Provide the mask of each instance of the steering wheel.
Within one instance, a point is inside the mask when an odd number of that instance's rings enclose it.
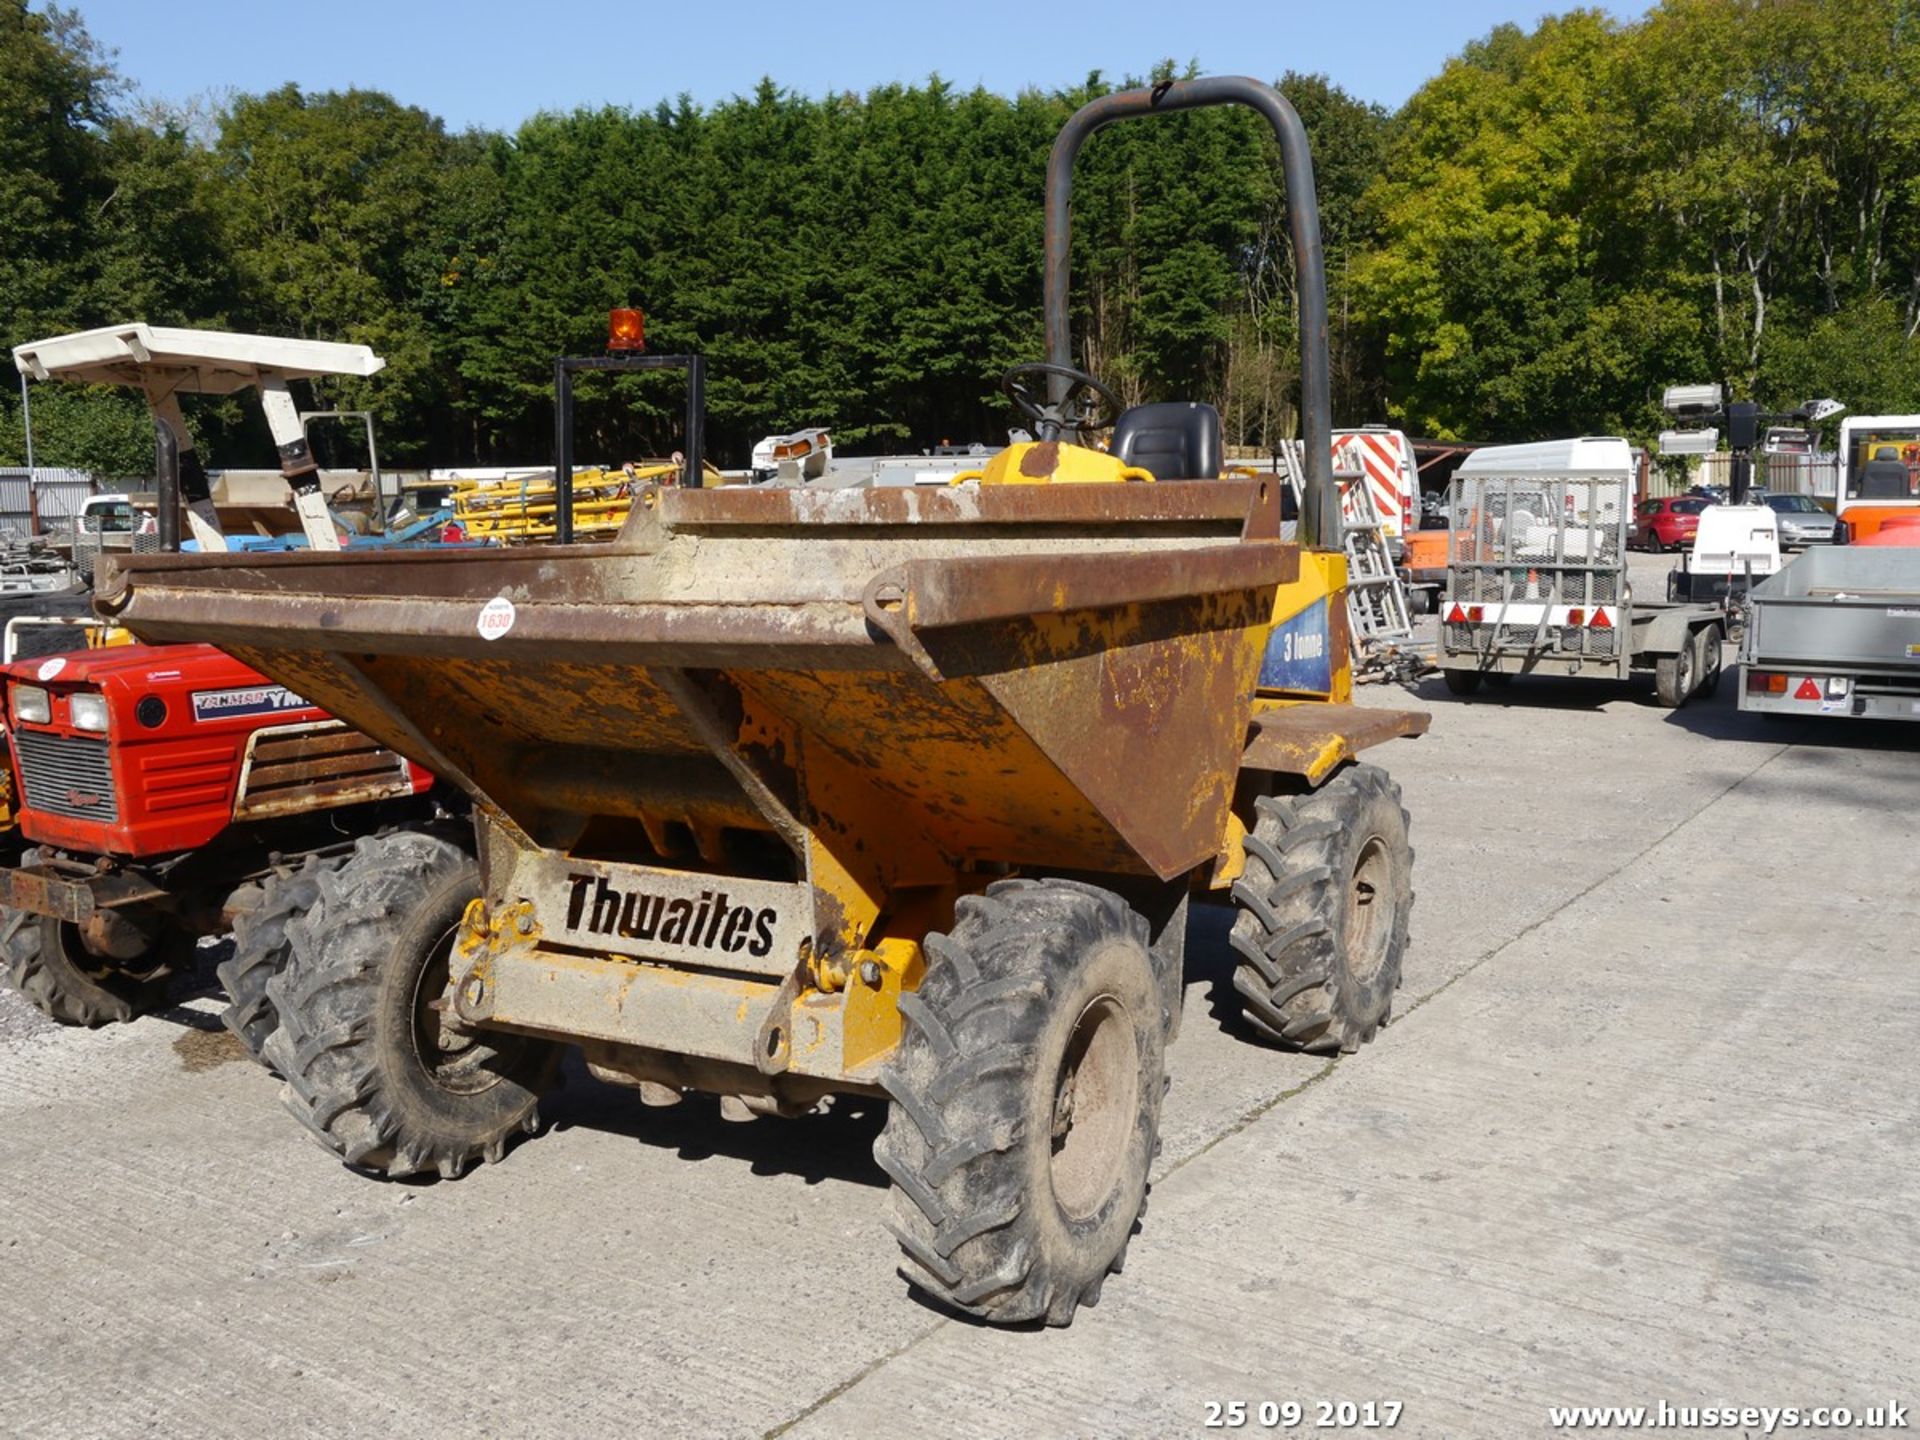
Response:
[[[1081,432],[1112,427],[1125,405],[1117,395],[1094,376],[1068,366],[1044,362],[1029,362],[1010,367],[1001,378],[1001,389],[1023,417],[1033,423],[1036,436],[1043,441],[1059,440],[1064,431]],[[1047,399],[1051,387],[1043,383],[1052,378],[1066,379],[1069,383],[1058,404]]]

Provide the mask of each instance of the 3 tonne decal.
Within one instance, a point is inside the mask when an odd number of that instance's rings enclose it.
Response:
[[[1332,690],[1333,660],[1327,603],[1323,601],[1311,605],[1275,628],[1270,637],[1259,675],[1260,688],[1270,690],[1292,690],[1327,694]]]

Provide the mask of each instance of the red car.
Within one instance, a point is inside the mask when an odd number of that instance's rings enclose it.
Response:
[[[1635,513],[1635,523],[1629,539],[1630,546],[1656,551],[1680,549],[1693,542],[1698,528],[1699,516],[1711,502],[1695,495],[1649,499],[1641,502]]]

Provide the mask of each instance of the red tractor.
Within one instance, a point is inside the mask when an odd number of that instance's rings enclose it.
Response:
[[[230,1001],[224,1019],[256,1058],[276,1022],[264,988],[284,958],[287,923],[312,907],[323,873],[351,857],[356,839],[390,827],[432,824],[438,808],[433,776],[210,645],[120,646],[17,661],[2,667],[20,836],[30,845],[17,868],[0,872],[0,954],[12,985],[58,1022],[92,1027],[131,1019],[156,1005],[201,936],[234,931],[234,952],[218,969]]]

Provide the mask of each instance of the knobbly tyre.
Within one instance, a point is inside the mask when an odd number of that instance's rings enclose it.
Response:
[[[1238,988],[1256,1030],[1319,1053],[1352,1051],[1388,1020],[1413,902],[1406,820],[1395,785],[1357,752],[1425,729],[1425,716],[1351,706],[1337,498],[1331,473],[1324,279],[1306,134],[1283,97],[1253,80],[1209,78],[1110,95],[1077,112],[1056,142],[1047,180],[1047,364],[1015,367],[1002,382],[1039,439],[1000,451],[970,484],[835,490],[644,488],[615,541],[566,544],[570,458],[562,377],[557,544],[535,552],[134,557],[114,564],[101,604],[146,639],[204,636],[460,786],[474,801],[477,865],[447,839],[410,835],[366,842],[296,925],[292,959],[269,985],[286,1103],[336,1155],[378,1173],[457,1172],[530,1130],[562,1044],[578,1044],[592,1072],[663,1104],[705,1090],[734,1110],[792,1116],[838,1094],[892,1101],[876,1156],[893,1181],[903,1274],[928,1297],[995,1322],[1068,1322],[1119,1267],[1143,1209],[1180,1001],[1187,909],[1195,894],[1232,897]],[[1202,404],[1122,407],[1100,381],[1070,367],[1067,209],[1074,156],[1109,121],[1222,103],[1249,104],[1274,126],[1286,171],[1300,300],[1307,479],[1298,545],[1281,540],[1278,489],[1270,478],[1220,478],[1219,416]],[[687,466],[697,475],[700,357],[657,357],[689,375]],[[1082,442],[1110,422],[1110,451]]]

